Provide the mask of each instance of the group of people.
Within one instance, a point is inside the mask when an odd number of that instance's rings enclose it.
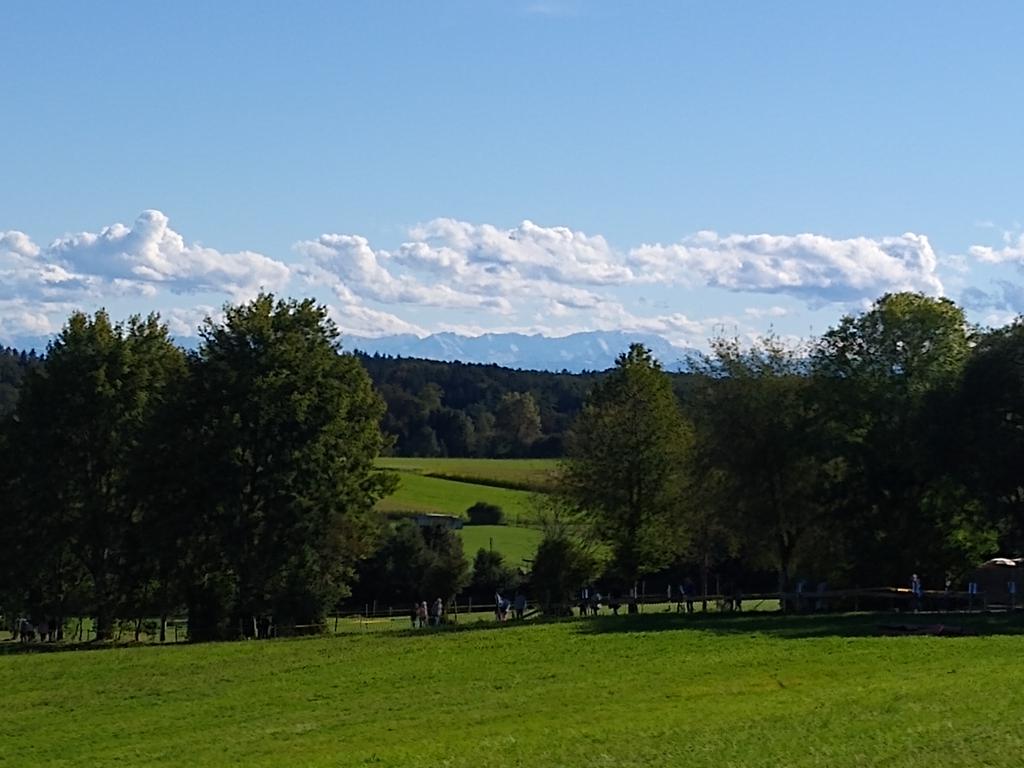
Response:
[[[27,643],[35,640],[44,641],[57,641],[57,634],[56,621],[52,625],[46,617],[34,625],[27,617],[20,617],[11,622],[10,629],[13,640]]]
[[[506,622],[512,614],[518,621],[524,618],[527,606],[527,600],[525,595],[521,592],[517,592],[512,601],[504,597],[497,591],[495,594],[495,619],[499,622]]]
[[[585,586],[580,593],[580,600],[578,606],[579,616],[598,616],[603,606],[607,606],[616,616],[623,604],[621,599],[613,594],[606,598],[598,591]],[[634,590],[630,590],[625,601],[628,613],[633,614],[640,612],[637,597]]]
[[[426,601],[414,603],[410,615],[412,628],[421,628],[429,626],[440,626],[444,621],[444,604],[441,598],[437,598],[430,607]]]
[[[676,606],[676,612],[684,612],[688,614],[694,613],[694,601],[696,596],[697,590],[693,580],[688,577],[678,586]],[[669,600],[671,603],[671,584],[668,588],[669,596]]]

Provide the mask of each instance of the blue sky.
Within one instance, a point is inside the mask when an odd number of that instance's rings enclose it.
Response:
[[[1024,107],[1019,96],[1021,3],[643,3],[508,0],[501,2],[393,3],[7,3],[2,7],[0,97],[6,108],[0,127],[0,343],[14,343],[55,331],[71,309],[105,306],[118,315],[158,309],[182,337],[205,314],[264,288],[325,301],[344,331],[368,336],[400,332],[522,330],[552,335],[597,328],[655,331],[678,343],[700,345],[710,333],[817,333],[886,290],[920,290],[961,300],[978,323],[1004,323],[1024,308],[1020,284]]]

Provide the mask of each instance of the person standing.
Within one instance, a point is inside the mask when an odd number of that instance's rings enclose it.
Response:
[[[433,622],[435,626],[440,626],[442,622],[443,612],[443,603],[440,597],[434,601],[432,615]]]
[[[514,601],[514,606],[515,616],[517,620],[523,620],[527,604],[527,600],[525,596],[522,592],[517,592]]]
[[[687,577],[684,582],[682,589],[685,595],[686,613],[691,615],[694,611],[694,598],[696,591],[696,587],[691,578]]]
[[[911,578],[910,586],[912,595],[912,602],[915,612],[921,610],[923,602],[923,586],[918,574],[914,573]]]

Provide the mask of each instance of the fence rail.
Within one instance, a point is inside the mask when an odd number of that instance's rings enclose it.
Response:
[[[993,611],[1014,611],[1024,607],[1014,594],[993,596],[992,601],[985,592],[926,590],[917,595],[907,588],[881,587],[836,590],[694,595],[642,594],[633,599],[616,599],[618,612],[631,612],[630,601],[635,603],[637,612],[656,610],[687,612],[690,604],[694,613],[752,610],[772,610],[793,613],[864,611],[978,612]],[[277,636],[318,633],[326,630],[338,634],[409,622],[413,612],[413,605],[385,606],[366,604],[360,608],[354,607],[330,613],[322,624],[277,626],[271,634]],[[448,604],[445,614],[446,621],[456,623],[479,620],[495,613],[495,604],[467,602]],[[95,629],[89,617],[73,617],[64,621],[63,643],[85,643],[95,639]],[[168,617],[165,636],[167,644],[185,642],[188,637],[188,622],[185,616]],[[142,634],[150,644],[159,644],[159,620],[145,619]],[[134,637],[135,621],[119,622],[115,640]],[[607,614],[611,607],[607,598],[602,598],[596,610]],[[0,632],[0,644],[15,639],[15,632]],[[16,620],[6,617],[5,627]],[[571,606],[579,613],[580,604]],[[536,606],[530,603],[531,616]]]

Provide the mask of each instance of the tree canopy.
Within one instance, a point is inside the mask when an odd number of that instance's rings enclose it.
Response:
[[[662,367],[642,345],[635,344],[617,359],[616,367],[594,387],[570,434],[568,454],[563,467],[564,494],[580,509],[586,511],[598,537],[612,547],[614,568],[628,587],[642,574],[656,569],[671,559],[669,529],[677,520],[684,500],[682,479],[693,435]]]

